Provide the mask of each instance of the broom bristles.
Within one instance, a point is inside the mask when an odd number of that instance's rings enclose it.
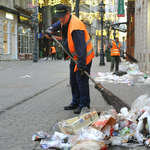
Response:
[[[95,83],[95,88],[99,91],[100,91],[103,97],[108,104],[108,105],[112,105],[116,110],[119,114],[121,108],[125,107],[129,108],[127,109],[130,110],[130,106],[127,104],[122,100],[116,96],[106,89],[99,83]]]
[[[131,109],[130,106],[123,101],[119,98],[113,94],[109,91],[105,89],[101,91],[101,93],[104,98],[108,104],[113,106],[119,114],[121,108],[126,107],[127,107],[129,111]]]
[[[138,63],[138,60],[133,57],[127,53],[125,51],[125,53],[131,61]]]

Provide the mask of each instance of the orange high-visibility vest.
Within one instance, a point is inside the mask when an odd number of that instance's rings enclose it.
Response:
[[[51,47],[52,51],[51,53],[56,53],[56,48],[53,46]]]
[[[119,43],[118,48],[115,41],[112,41],[111,55],[112,56],[120,56],[120,51],[121,43]]]
[[[86,65],[90,63],[93,58],[95,57],[94,52],[91,41],[90,42],[90,37],[86,28],[85,24],[81,21],[75,16],[72,15],[71,19],[68,26],[68,46],[71,53],[74,59],[77,61],[78,57],[78,56],[75,49],[74,43],[72,37],[72,32],[75,30],[80,30],[84,31],[86,46]],[[76,65],[74,69],[74,73],[75,72],[78,70],[77,65]]]

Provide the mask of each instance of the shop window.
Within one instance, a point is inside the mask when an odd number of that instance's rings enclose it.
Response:
[[[24,33],[24,28],[21,26],[20,25],[18,33],[19,37],[19,53],[25,53],[24,50],[24,46],[23,42],[24,38],[24,34],[23,31]]]
[[[19,34],[19,53],[27,53],[25,54],[30,53],[32,53],[32,45],[31,47],[32,43],[32,40],[31,29],[29,28],[25,30],[24,29],[22,26],[20,27],[19,28],[19,32],[18,30]]]
[[[11,33],[13,34],[14,33],[15,35],[15,23],[11,23]]]
[[[5,54],[9,54],[8,43],[8,22],[7,21],[3,21],[3,53]]]
[[[25,52],[28,53],[32,53],[32,48],[31,47],[32,43],[32,39],[31,30],[29,27],[25,32]]]

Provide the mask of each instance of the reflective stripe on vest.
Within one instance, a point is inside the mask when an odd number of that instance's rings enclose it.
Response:
[[[93,47],[90,51],[86,52],[86,56],[90,56],[88,55],[92,54],[93,50],[94,52]],[[90,45],[91,40],[90,42],[90,38],[86,43],[86,47],[89,43]],[[73,55],[71,56],[76,56],[77,54],[77,52],[75,52],[71,54]]]
[[[120,52],[119,49],[111,49],[111,56],[120,56]]]
[[[93,47],[90,51],[86,52],[86,57],[90,55],[91,53],[92,55],[93,50],[94,52]],[[78,54],[75,52],[71,54],[73,55],[71,56],[74,56]]]
[[[117,48],[117,46],[115,42],[116,41],[112,41],[112,45],[113,45],[111,49],[111,56],[120,56],[120,51],[119,50],[121,46],[120,42]]]
[[[93,48],[85,54],[87,55],[85,56],[90,56],[88,55],[92,54],[93,50],[94,52]]]
[[[87,46],[91,41],[90,38],[86,43]]]

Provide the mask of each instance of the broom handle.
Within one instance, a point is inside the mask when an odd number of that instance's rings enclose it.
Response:
[[[62,45],[52,34],[51,37],[56,41],[54,42],[58,43],[65,53],[73,60],[75,64],[79,64],[77,62],[71,55]],[[95,79],[91,77],[87,72],[88,71],[83,70],[86,75],[92,80],[95,85],[99,86],[99,84],[94,80]],[[101,87],[103,86],[99,87],[99,90],[104,87]]]

